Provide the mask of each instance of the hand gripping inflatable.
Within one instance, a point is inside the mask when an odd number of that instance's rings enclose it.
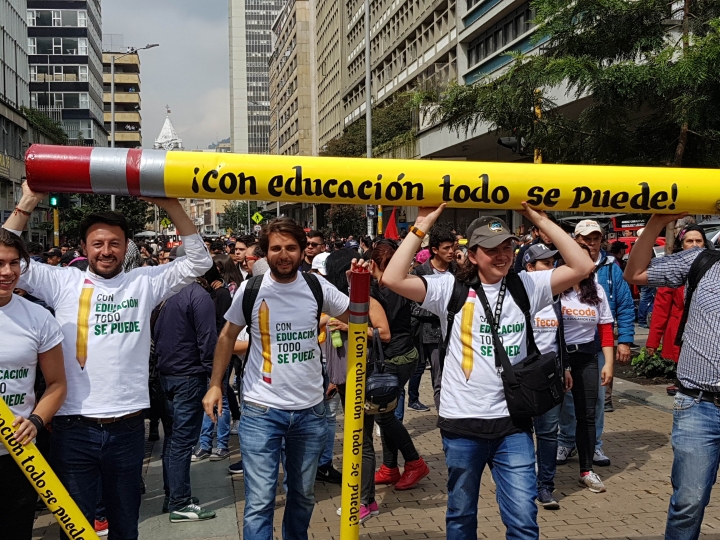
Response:
[[[673,213],[684,211],[700,214],[719,213],[720,175],[719,170],[516,163],[373,159],[190,152],[90,147],[32,145],[25,156],[28,184],[35,191],[105,194],[181,198],[207,198],[343,204],[379,204],[399,206],[437,206],[445,201],[450,207],[490,208],[520,210],[522,200],[545,209],[598,212]]]
[[[362,460],[366,371],[370,288],[370,272],[363,268],[352,271],[350,282],[350,299],[348,333],[347,375],[345,421],[344,427],[340,539],[345,540],[355,540],[359,539],[360,519]]]
[[[45,459],[32,442],[23,447],[14,437],[15,430],[12,426],[15,417],[4,401],[0,398],[0,439],[7,450],[33,486],[42,500],[56,519],[61,528],[71,540],[99,540],[94,530],[50,467]],[[12,489],[8,486],[3,486],[4,489]]]

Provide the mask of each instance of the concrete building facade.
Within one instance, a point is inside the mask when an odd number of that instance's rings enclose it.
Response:
[[[115,146],[121,148],[137,148],[142,146],[142,127],[140,85],[140,58],[137,52],[125,55],[127,51],[106,49],[102,54],[103,67],[104,126],[107,132],[111,133],[111,60],[115,55]]]
[[[272,51],[271,36],[271,26],[283,4],[282,0],[228,0],[229,18],[231,138],[232,151],[236,153],[267,153],[269,149],[268,141],[270,129],[270,110],[268,80],[268,61]]]
[[[101,40],[101,12],[99,0],[78,1],[74,0],[28,0],[26,14],[30,80],[30,102],[32,107],[42,110],[59,111],[63,127],[71,140],[78,144],[93,146],[107,146],[108,135],[104,127],[103,106],[103,76]]]
[[[317,126],[318,146],[320,151],[331,140],[342,134],[343,130],[343,112],[342,97],[345,42],[343,35],[344,8],[343,3],[335,0],[316,0],[315,4],[316,54],[316,64],[318,81],[317,94]]]

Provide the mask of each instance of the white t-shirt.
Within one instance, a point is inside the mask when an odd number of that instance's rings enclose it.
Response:
[[[490,324],[486,319],[483,307],[474,290],[470,289],[465,305],[455,317],[444,365],[439,415],[448,419],[476,418],[485,419],[495,419],[509,416],[501,379],[498,375],[493,354],[493,339]],[[526,357],[526,327],[524,315],[513,299],[510,293],[506,291],[501,314],[499,332],[511,363],[515,364]],[[446,334],[447,320],[447,306],[452,294],[455,276],[449,275],[424,276],[427,287],[427,294],[421,307],[437,315],[440,319],[442,334]],[[524,272],[519,275],[530,298],[531,316],[552,303],[552,292],[550,281],[552,270],[529,273]],[[493,284],[483,284],[483,288],[492,309],[494,310],[501,286],[500,282]]]
[[[594,340],[598,324],[605,324],[614,322],[608,301],[603,288],[596,281],[596,286],[601,302],[597,306],[593,306],[581,303],[574,289],[561,297],[565,341],[568,345],[589,343]]]
[[[9,303],[0,308],[0,328],[2,335],[2,346],[0,346],[0,396],[10,408],[14,415],[21,415],[27,419],[34,409],[36,404],[34,390],[38,360],[38,354],[46,352],[62,342],[63,336],[60,326],[47,309],[32,303],[14,294]],[[0,444],[0,455],[7,455],[5,447]]]
[[[315,406],[323,400],[323,385],[320,349],[318,343],[316,311],[317,307],[315,299],[304,278],[299,273],[292,283],[277,283],[268,270],[265,274],[252,311],[254,318],[250,330],[252,338],[243,380],[243,396],[245,400],[281,410],[300,410]],[[322,286],[324,302],[321,311],[334,318],[342,314],[349,308],[349,298],[320,276],[316,276]],[[244,281],[235,296],[232,305],[225,315],[226,320],[239,326],[247,325],[242,310],[242,301],[248,281]]]
[[[558,348],[558,317],[552,304],[536,313],[532,320],[533,324],[534,339],[541,354],[553,352],[557,352]]]
[[[72,267],[54,267],[32,261],[26,273],[22,274],[18,286],[44,301],[55,310],[55,316],[64,333],[63,347],[64,361],[68,387],[67,398],[56,415],[81,415],[100,418],[123,416],[149,407],[149,390],[150,316],[154,307],[192,282],[213,264],[200,235],[182,237],[186,255],[164,265],[137,268],[109,279]]]

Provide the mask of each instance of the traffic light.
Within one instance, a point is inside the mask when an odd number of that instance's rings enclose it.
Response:
[[[66,194],[51,193],[49,196],[49,203],[50,207],[55,208],[70,208],[70,196]]]
[[[50,206],[54,208],[58,208],[60,204],[60,198],[58,194],[50,194],[49,198],[49,202]]]

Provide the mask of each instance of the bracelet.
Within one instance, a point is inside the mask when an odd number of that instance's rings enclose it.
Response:
[[[409,232],[410,232],[418,237],[418,238],[423,239],[426,235],[426,233],[420,230],[420,229],[413,225],[409,227]]]
[[[20,213],[28,217],[32,216],[31,215],[31,212],[26,211],[22,209],[18,206],[15,207],[15,212],[18,213]]]
[[[31,423],[35,426],[38,433],[44,428],[45,424],[41,417],[39,415],[35,414],[31,414],[28,419]]]

